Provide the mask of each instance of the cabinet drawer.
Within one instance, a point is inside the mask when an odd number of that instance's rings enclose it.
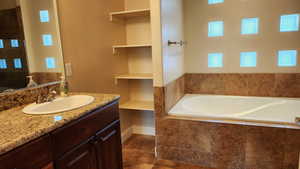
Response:
[[[78,146],[71,151],[66,153],[65,155],[56,161],[56,169],[95,169],[97,168],[96,159],[93,146],[90,140],[87,141],[82,144],[83,145]]]
[[[80,119],[60,129],[59,129],[52,133],[53,135],[53,144],[55,149],[54,153],[54,157],[57,158],[64,154],[65,152],[69,151],[77,145],[81,144],[83,142],[94,135],[98,131],[117,119],[119,119],[118,106],[118,102],[114,102],[94,111]]]
[[[0,156],[0,169],[38,169],[43,167],[48,164],[52,161],[51,146],[51,140],[49,136],[49,135],[40,138],[29,143],[10,152],[2,156]]]

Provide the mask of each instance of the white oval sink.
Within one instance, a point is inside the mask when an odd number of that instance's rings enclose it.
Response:
[[[63,97],[58,98],[51,102],[41,103],[43,104],[38,104],[34,103],[27,106],[23,109],[24,114],[39,115],[49,114],[60,113],[76,109],[90,104],[95,100],[94,97],[90,96],[82,95],[73,95],[75,96]]]

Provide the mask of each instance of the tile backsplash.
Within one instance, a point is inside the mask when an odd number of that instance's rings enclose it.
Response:
[[[56,87],[58,91],[59,87],[59,82],[54,82],[48,84],[42,85],[38,87],[28,89],[18,90],[14,92],[6,93],[0,93],[0,111],[8,110],[9,109],[14,107],[21,106],[35,102],[37,98],[40,94],[47,94],[49,89],[49,88]]]

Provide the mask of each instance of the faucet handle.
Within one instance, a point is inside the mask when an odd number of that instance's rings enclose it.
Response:
[[[48,90],[48,93],[51,94],[57,94],[56,89],[56,87],[54,85],[52,88],[51,86]]]
[[[36,104],[40,104],[44,102],[45,99],[44,98],[41,93],[37,96]]]

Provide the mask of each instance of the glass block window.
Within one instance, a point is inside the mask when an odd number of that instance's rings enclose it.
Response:
[[[224,3],[224,0],[208,0],[208,4],[215,4]]]
[[[208,67],[215,68],[223,67],[223,53],[212,53],[208,54]]]
[[[4,48],[4,43],[3,39],[0,39],[0,48]]]
[[[14,61],[14,68],[17,69],[22,69],[22,62],[20,58],[15,58]]]
[[[243,67],[256,67],[257,61],[257,53],[255,52],[241,52],[240,57],[240,66]]]
[[[300,15],[298,14],[291,14],[289,15],[282,15],[280,19],[280,32],[288,32],[299,31],[299,25]]]
[[[0,59],[0,69],[7,69],[7,64],[6,59]]]
[[[282,50],[278,52],[278,66],[281,67],[293,67],[297,65],[297,51],[295,50]]]
[[[48,10],[40,10],[40,22],[45,23],[45,22],[49,22],[50,21],[49,12]]]
[[[47,69],[52,69],[56,68],[55,58],[51,57],[47,57],[45,60],[46,65]]]
[[[208,25],[208,35],[209,37],[213,37],[224,36],[224,22],[222,21],[211,21],[213,22],[209,22]]]
[[[19,41],[17,39],[13,39],[9,42],[11,42],[11,47],[14,48],[18,48],[19,46]]]
[[[245,35],[254,34],[258,34],[259,30],[259,19],[257,18],[244,18],[243,20],[242,18],[241,33],[241,34]]]
[[[52,46],[53,45],[52,36],[51,34],[44,34],[43,36],[42,34],[43,44],[45,46]]]

